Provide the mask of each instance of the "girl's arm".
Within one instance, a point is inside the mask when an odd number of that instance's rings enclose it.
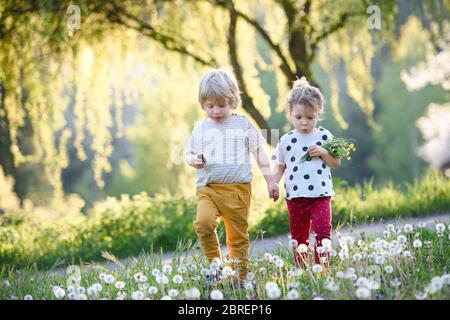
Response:
[[[274,182],[278,184],[281,179],[282,175],[283,176],[285,169],[285,165],[276,165],[274,168],[273,178]]]
[[[341,162],[340,158],[333,157],[327,150],[322,147],[315,145],[313,145],[309,147],[308,151],[311,157],[321,157],[324,162],[331,168],[337,168],[340,166]]]
[[[254,151],[252,153],[263,175],[266,182],[270,198],[274,199],[274,201],[278,200],[279,194],[279,189],[277,184],[274,179],[271,169],[270,162],[264,148],[261,146]]]

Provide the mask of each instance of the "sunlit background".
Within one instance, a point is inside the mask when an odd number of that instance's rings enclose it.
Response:
[[[419,183],[432,172],[438,172],[447,197],[450,172],[450,34],[448,1],[380,1],[374,8],[362,1],[276,1],[272,0],[190,1],[137,0],[131,1],[8,1],[0,1],[0,203],[4,246],[2,254],[4,261],[12,261],[26,252],[33,252],[32,257],[43,257],[47,249],[36,249],[23,239],[30,231],[44,228],[41,236],[51,240],[59,237],[68,245],[77,239],[76,233],[54,231],[57,225],[69,222],[73,231],[101,210],[121,210],[139,193],[147,201],[169,201],[177,211],[188,202],[187,222],[194,219],[195,204],[189,204],[195,194],[195,170],[182,161],[183,147],[196,121],[206,117],[197,100],[199,79],[209,67],[224,67],[233,71],[239,80],[244,104],[236,112],[247,116],[260,129],[279,129],[283,134],[291,128],[285,112],[286,95],[293,81],[302,75],[319,87],[325,96],[325,118],[320,124],[338,136],[356,139],[357,151],[334,174],[336,188],[369,185],[368,190],[361,187],[354,197],[364,199],[368,191],[387,186],[393,190],[405,190],[408,184]],[[255,165],[251,223],[261,221],[274,205],[269,201],[262,176]],[[116,235],[107,227],[99,237],[112,251]],[[123,255],[138,251],[145,245],[137,244],[134,250],[124,250]],[[144,210],[127,208],[128,212],[150,213]],[[55,253],[69,252],[54,246]],[[163,222],[170,226],[177,222],[169,220]],[[268,153],[276,146],[267,145]],[[34,237],[33,244],[43,239]]]

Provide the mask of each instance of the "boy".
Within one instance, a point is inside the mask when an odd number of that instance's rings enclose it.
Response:
[[[231,113],[241,102],[237,82],[233,74],[223,69],[214,69],[207,72],[201,80],[199,94],[199,101],[208,118],[197,123],[186,146],[186,159],[187,163],[197,169],[197,189],[196,193],[198,201],[197,214],[194,226],[202,249],[210,264],[215,257],[222,261],[219,240],[216,232],[219,216],[223,219],[226,231],[226,240],[232,262],[231,267],[239,272],[239,283],[246,280],[249,250],[248,219],[251,196],[251,184],[252,178],[250,152],[254,155],[266,181],[269,197],[275,201],[279,198],[278,185],[273,181],[270,169],[270,163],[266,153],[263,148],[264,138],[246,117]]]

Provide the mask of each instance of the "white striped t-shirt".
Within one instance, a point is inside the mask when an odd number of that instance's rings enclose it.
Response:
[[[196,186],[204,186],[210,183],[230,184],[233,183],[249,183],[252,181],[251,160],[250,152],[253,152],[265,142],[264,137],[246,117],[241,115],[232,114],[229,118],[222,122],[216,122],[209,118],[205,120],[197,122],[186,145],[186,153],[192,152],[198,154],[203,154],[206,164],[205,168],[196,170],[197,178]]]

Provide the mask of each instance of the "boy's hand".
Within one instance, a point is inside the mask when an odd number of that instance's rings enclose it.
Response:
[[[312,157],[320,157],[327,154],[328,152],[327,150],[320,146],[316,145],[311,145],[308,149],[309,155]]]
[[[278,200],[279,196],[279,188],[277,184],[273,182],[272,182],[268,184],[268,188],[269,198],[274,200],[272,201],[276,202]]]
[[[206,163],[202,154],[192,154],[190,160],[189,164],[195,168],[198,169],[202,169],[205,167]]]

